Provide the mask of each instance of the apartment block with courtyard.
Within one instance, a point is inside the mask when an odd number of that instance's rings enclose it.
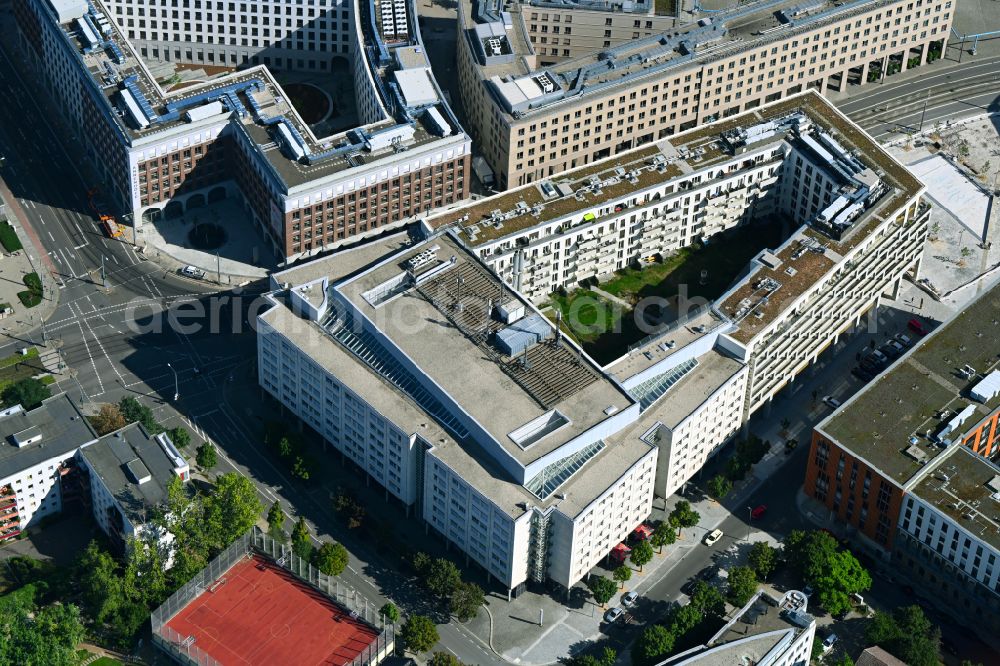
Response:
[[[996,341],[1000,335],[1000,286],[993,285],[956,316],[924,338],[867,387],[815,428],[803,492],[821,505],[821,516],[837,524],[858,544],[889,563],[900,577],[911,579],[920,596],[936,603],[995,645],[1000,626],[1000,469],[996,463],[1000,406],[1000,369]]]
[[[467,196],[470,141],[444,101],[426,59],[411,1],[353,4],[254,2],[200,8],[173,0],[150,3],[127,0],[28,0],[14,4],[21,45],[72,131],[77,136],[99,176],[105,198],[118,218],[138,226],[228,197],[240,197],[247,214],[279,258],[290,262],[402,224],[412,217]],[[346,127],[304,119],[273,71],[324,73],[339,80],[353,102],[341,115],[356,120]]]
[[[270,309],[259,317],[258,373],[265,390],[431,527],[470,556],[515,595],[530,580],[572,586],[648,515],[653,497],[674,493],[774,395],[917,267],[927,229],[922,185],[875,143],[815,93],[807,93],[677,137],[588,169],[499,195],[423,221],[421,228],[362,245],[273,275]],[[753,222],[755,206],[767,211],[764,223],[789,230],[777,248],[761,251],[709,302],[661,321],[650,336],[602,366],[537,306],[549,290],[601,272],[601,255],[580,248],[586,240],[611,238],[611,270],[636,256],[647,227],[676,224],[667,212],[687,196],[697,211],[692,219],[723,243],[722,230]],[[741,204],[705,223],[711,203],[700,190]],[[676,236],[701,237],[678,222]]]
[[[843,91],[851,84],[863,84],[939,57],[946,45],[953,16],[953,0],[853,0],[849,2],[774,0],[740,3],[724,10],[689,14],[675,27],[664,26],[662,17],[643,17],[643,2],[632,5],[633,11],[610,15],[583,3],[560,3],[558,12],[546,2],[497,4],[494,0],[459,1],[458,71],[468,129],[494,171],[500,188],[515,187],[642,146],[718,118],[725,118],[807,89]],[[577,25],[595,22],[608,21],[601,43],[579,39]]]

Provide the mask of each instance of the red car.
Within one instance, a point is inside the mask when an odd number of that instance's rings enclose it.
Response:
[[[751,517],[754,521],[764,516],[767,510],[768,506],[763,504],[758,506],[751,511]]]
[[[921,336],[924,336],[928,332],[923,323],[919,319],[915,318],[911,318],[907,324],[908,329],[916,333]]]

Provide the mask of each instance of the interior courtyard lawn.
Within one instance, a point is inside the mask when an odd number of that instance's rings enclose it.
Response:
[[[687,297],[701,297],[712,301],[722,295],[734,280],[744,271],[751,259],[763,250],[776,248],[791,232],[779,219],[735,229],[717,235],[705,246],[684,248],[659,263],[646,264],[641,268],[625,268],[599,288],[634,304],[645,297],[656,296],[671,299],[678,295],[681,285],[687,285]],[[701,270],[707,270],[707,277],[702,285]]]
[[[658,263],[644,264],[642,268],[629,268],[619,271],[608,281],[600,285],[601,289],[635,305],[644,297],[661,297],[675,305],[681,286],[686,285],[687,298],[702,298],[713,301],[723,294],[735,280],[745,273],[751,260],[763,250],[777,248],[793,230],[784,220],[774,218],[714,236],[706,246],[685,248]],[[629,347],[650,334],[649,326],[639,326],[633,310],[627,310],[589,290],[581,288],[564,295],[552,294],[552,303],[562,311],[564,330],[568,330],[598,364],[607,364],[627,353]],[[701,278],[702,269],[708,271],[703,285]]]
[[[581,344],[586,345],[616,330],[622,315],[622,308],[589,289],[581,288],[570,292],[564,296],[554,292],[551,297],[552,306],[562,312],[562,329],[568,332]],[[555,316],[554,310],[549,316],[554,320]]]

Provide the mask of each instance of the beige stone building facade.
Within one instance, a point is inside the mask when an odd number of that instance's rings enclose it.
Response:
[[[466,127],[495,172],[500,188],[516,187],[641,146],[703,123],[743,112],[807,89],[838,91],[925,63],[945,50],[952,20],[954,0],[857,0],[845,3],[759,2],[714,14],[670,32],[629,40],[592,53],[550,65],[552,43],[540,44],[541,26],[549,25],[548,39],[555,39],[553,15],[533,32],[531,15],[544,13],[532,5],[515,5],[500,15],[473,9],[470,0],[461,1],[459,8],[458,72],[467,114]],[[571,10],[573,28],[582,13],[594,12]],[[560,18],[562,39],[567,20]]]

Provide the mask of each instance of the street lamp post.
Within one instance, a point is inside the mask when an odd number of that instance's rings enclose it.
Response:
[[[749,544],[751,534],[752,524],[752,517],[753,511],[752,507],[747,506],[748,514],[748,534],[747,541]]]
[[[175,392],[173,397],[173,401],[177,401],[179,397],[179,389],[178,376],[176,371],[169,362],[166,366],[171,369],[174,375],[175,381]]]

